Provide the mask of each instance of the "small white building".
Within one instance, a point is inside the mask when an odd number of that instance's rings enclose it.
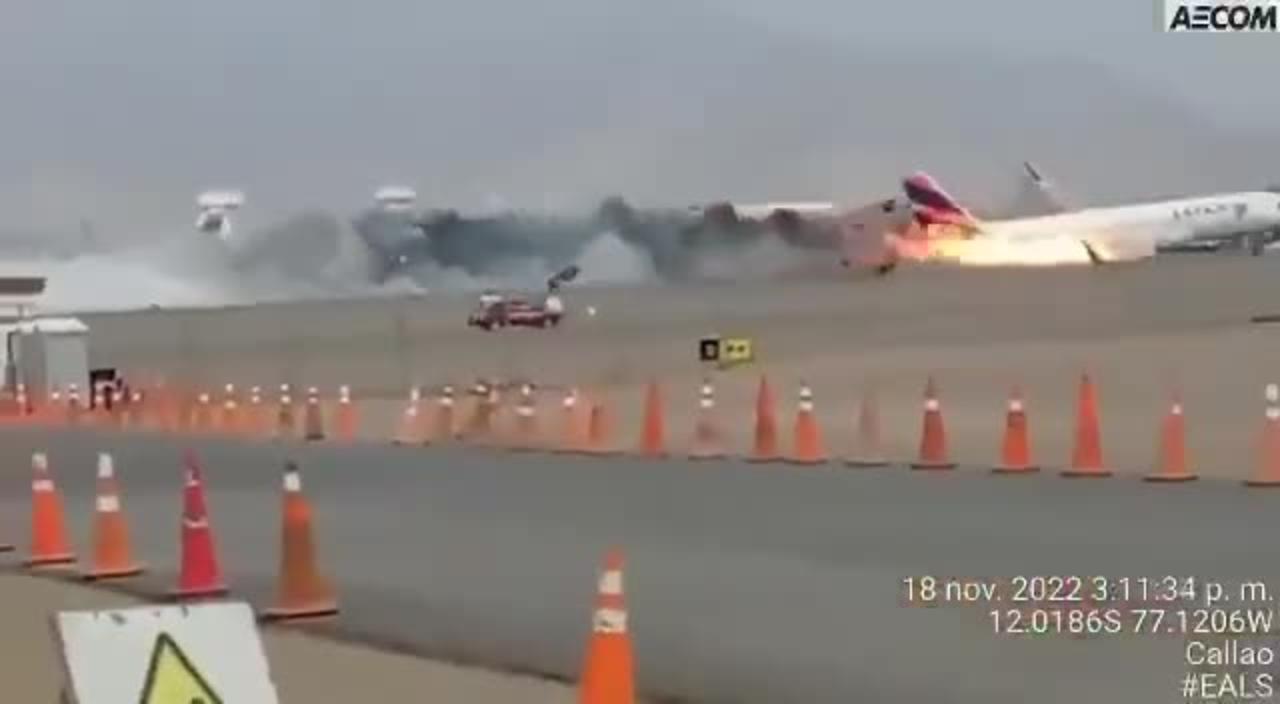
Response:
[[[3,336],[2,352],[6,387],[13,388],[18,383],[24,383],[30,392],[44,395],[54,389],[64,390],[69,384],[76,384],[84,394],[89,386],[88,338],[89,327],[76,317],[45,317],[0,324],[0,332]]]

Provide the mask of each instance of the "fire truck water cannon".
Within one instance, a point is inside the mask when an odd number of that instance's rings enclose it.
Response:
[[[244,205],[245,197],[242,191],[236,190],[210,190],[199,194],[197,198],[198,213],[195,224],[197,230],[205,233],[216,234],[220,237],[224,238],[231,234],[232,228],[230,214]]]

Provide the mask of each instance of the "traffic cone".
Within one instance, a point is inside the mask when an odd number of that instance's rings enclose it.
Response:
[[[1247,486],[1256,487],[1280,487],[1280,387],[1273,383],[1267,385],[1265,393],[1267,402],[1264,425],[1262,431],[1258,464],[1255,476],[1244,481]]]
[[[532,450],[538,448],[538,433],[537,406],[533,385],[526,383],[521,386],[520,395],[516,408],[515,431],[512,445],[514,449],[524,451]]]
[[[27,392],[25,384],[19,382],[16,387],[16,391],[15,398],[17,407],[17,411],[20,417],[25,420],[29,419],[33,412],[29,394]]]
[[[577,389],[572,387],[567,390],[562,402],[562,422],[561,441],[560,446],[554,450],[558,453],[575,453],[583,451],[589,442],[589,418],[581,407],[579,395]]]
[[[425,426],[422,418],[421,405],[421,390],[415,385],[409,389],[409,398],[399,417],[394,435],[392,439],[393,444],[402,445],[414,445],[423,444],[426,439],[423,432]]]
[[[1085,373],[1081,377],[1078,395],[1077,422],[1071,467],[1061,471],[1063,477],[1079,478],[1092,477],[1096,478],[1112,476],[1111,470],[1104,469],[1100,436],[1098,407],[1095,387],[1089,374]]]
[[[607,400],[598,398],[592,403],[588,425],[586,453],[594,455],[607,455],[616,454],[620,451],[614,444],[613,418]]]
[[[482,382],[477,384],[473,390],[475,399],[472,414],[465,426],[464,432],[468,440],[483,442],[491,435],[493,417],[497,402],[496,391],[488,384]]]
[[[648,385],[644,402],[643,423],[639,449],[641,455],[652,458],[666,457],[664,408],[661,390],[656,381],[651,381]]]
[[[606,555],[599,579],[592,623],[592,631],[585,655],[578,700],[579,704],[635,704],[634,664],[633,649],[629,633],[623,581],[624,559],[620,551],[612,550]]]
[[[169,594],[178,599],[193,599],[222,596],[228,592],[222,576],[216,552],[216,548],[208,514],[199,464],[194,452],[188,451],[184,457],[185,473],[182,520],[180,571],[177,588]]]
[[[699,408],[688,458],[698,460],[718,459],[725,457],[724,443],[717,419],[714,387],[710,379],[704,379],[699,394]]]
[[[99,385],[91,390],[91,409],[89,415],[90,424],[95,425],[104,426],[108,425],[107,418],[106,398],[103,386]]]
[[[280,388],[280,395],[277,409],[276,426],[276,439],[285,439],[294,437],[296,433],[295,418],[290,384],[282,384]]]
[[[55,388],[50,391],[46,406],[45,422],[55,426],[66,426],[69,422],[69,406],[61,391]]]
[[[243,429],[248,436],[259,438],[267,438],[270,434],[270,424],[262,399],[261,386],[254,385],[250,389],[248,403],[242,414]]]
[[[67,565],[75,562],[76,557],[69,543],[66,528],[63,501],[49,469],[47,455],[41,451],[32,454],[33,479],[32,486],[32,512],[30,556],[23,563],[28,567],[34,568]]]
[[[431,434],[431,440],[435,442],[448,442],[456,437],[455,420],[454,413],[455,405],[454,390],[452,385],[445,385],[437,402],[435,418],[435,424]]]
[[[143,391],[139,389],[134,389],[129,392],[128,402],[123,405],[121,415],[121,427],[126,430],[137,430],[143,428],[143,418],[144,400]]]
[[[1184,411],[1180,398],[1175,395],[1162,424],[1158,457],[1158,467],[1156,471],[1143,477],[1146,481],[1167,483],[1191,481],[1197,479],[1197,475],[1188,468],[1186,445],[1186,435]]]
[[[319,390],[313,386],[308,389],[303,421],[304,427],[304,440],[311,441],[319,441],[325,438],[323,414],[319,399]]]
[[[222,407],[220,413],[219,432],[225,435],[236,435],[240,430],[240,416],[235,388],[234,384],[229,383],[224,386]]]
[[[860,401],[855,436],[855,441],[852,455],[844,461],[847,466],[865,468],[886,467],[889,463],[884,455],[881,434],[878,404],[875,392],[869,386]]]
[[[930,376],[926,385],[922,431],[918,459],[911,466],[913,470],[952,470],[957,465],[949,459],[944,421],[934,379]]]
[[[289,461],[285,466],[283,481],[282,541],[280,574],[275,605],[263,611],[266,620],[289,620],[325,616],[338,613],[338,607],[333,589],[327,579],[319,573],[312,533],[311,507],[302,491],[300,475],[296,463]]]
[[[797,410],[793,427],[792,453],[787,459],[788,463],[809,465],[825,463],[828,459],[821,435],[820,426],[816,417],[812,391],[807,383],[801,382],[798,395]]]
[[[1006,426],[1003,438],[1000,463],[993,468],[993,473],[1006,474],[1024,474],[1037,472],[1040,468],[1032,462],[1031,455],[1028,424],[1023,397],[1020,389],[1015,387],[1011,393],[1008,403],[1006,417]]]
[[[80,425],[81,420],[81,416],[83,409],[80,398],[77,384],[73,383],[68,385],[67,398],[67,424],[74,426]]]
[[[350,443],[355,440],[359,431],[358,415],[351,399],[350,387],[342,384],[339,388],[339,394],[336,408],[334,414],[334,420],[336,435],[338,440],[345,443]]]
[[[112,455],[104,452],[98,455],[97,479],[98,483],[94,532],[94,551],[92,568],[83,574],[84,579],[95,580],[129,577],[142,573],[145,567],[133,560],[130,537],[121,506]]]
[[[767,377],[762,375],[759,382],[755,413],[755,421],[753,447],[751,455],[746,458],[748,462],[770,462],[777,461],[780,456],[778,445],[776,412],[774,396]]]
[[[193,409],[190,424],[190,429],[198,433],[205,433],[213,431],[213,423],[210,394],[206,392],[202,392],[198,395],[196,404]]]

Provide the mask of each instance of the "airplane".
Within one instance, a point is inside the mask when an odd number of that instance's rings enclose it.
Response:
[[[919,258],[967,261],[971,263],[1052,264],[1082,259],[1095,264],[1151,258],[1160,249],[1237,237],[1251,237],[1261,242],[1266,233],[1280,231],[1280,194],[1261,191],[1219,194],[1120,206],[1068,210],[1063,203],[1055,214],[1000,220],[980,220],[948,194],[933,178],[921,171],[902,180],[903,189],[911,205],[915,227],[894,242],[899,254]],[[1045,182],[1036,169],[1026,164],[1034,180]]]

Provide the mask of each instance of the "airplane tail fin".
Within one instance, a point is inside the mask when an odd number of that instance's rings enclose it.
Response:
[[[926,172],[916,172],[902,181],[903,188],[912,206],[914,217],[918,223],[925,226],[936,225],[956,227],[968,232],[976,231],[980,227],[980,223],[976,217],[953,198],[931,177]]]

